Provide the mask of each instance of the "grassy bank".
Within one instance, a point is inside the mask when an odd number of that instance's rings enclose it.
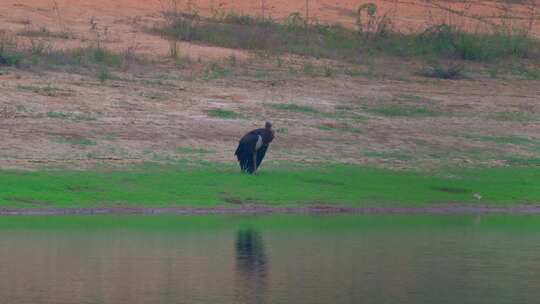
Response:
[[[196,14],[165,12],[167,22],[152,29],[153,33],[161,35],[172,41],[186,41],[203,43],[223,47],[267,52],[271,54],[283,54],[287,53],[320,58],[327,58],[358,63],[364,63],[374,56],[384,55],[406,57],[416,57],[433,60],[465,60],[483,62],[508,59],[538,59],[540,44],[536,39],[530,37],[526,29],[508,27],[494,27],[490,30],[474,32],[466,31],[450,24],[434,24],[422,32],[414,33],[403,33],[392,27],[392,21],[384,16],[371,15],[367,20],[357,19],[357,30],[337,25],[307,22],[300,13],[294,13],[281,22],[266,18],[259,18],[232,13],[217,15],[211,18],[203,18]]]
[[[489,168],[458,170],[434,173],[423,173],[348,166],[309,167],[289,169],[282,167],[276,169],[266,168],[257,176],[240,175],[235,167],[223,165],[202,165],[197,167],[137,168],[121,171],[0,171],[0,207],[19,208],[61,208],[117,206],[162,207],[170,206],[187,207],[237,206],[244,203],[263,204],[273,206],[298,206],[317,203],[364,207],[369,206],[425,206],[433,204],[455,202],[506,205],[540,202],[540,183],[537,178],[540,173],[540,169],[523,167],[509,168]]]
[[[540,218],[536,216],[504,215],[495,215],[483,216],[481,221],[474,215],[447,216],[427,215],[384,215],[368,216],[348,215],[320,216],[316,217],[301,215],[246,216],[218,216],[212,215],[183,217],[166,215],[154,216],[112,216],[35,216],[13,217],[0,217],[0,231],[26,230],[84,232],[115,231],[113,230],[132,231],[157,232],[161,234],[171,233],[177,235],[181,233],[199,233],[207,231],[236,231],[244,229],[253,229],[261,231],[281,231],[285,233],[307,230],[319,233],[356,231],[361,232],[402,231],[438,231],[442,232],[450,230],[473,231],[502,231],[506,233],[536,233],[540,225]]]

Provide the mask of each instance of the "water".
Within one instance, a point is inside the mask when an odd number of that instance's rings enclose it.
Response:
[[[450,217],[372,216],[299,217],[297,216],[256,218],[234,217],[145,217],[4,218],[0,218],[0,298],[3,303],[244,303],[536,303],[540,297],[540,219],[533,217]]]

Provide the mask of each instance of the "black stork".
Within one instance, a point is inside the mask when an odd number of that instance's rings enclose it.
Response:
[[[270,122],[266,122],[265,128],[256,129],[249,132],[242,137],[236,150],[235,155],[237,157],[241,170],[250,174],[254,174],[262,162],[268,149],[269,145],[273,140],[275,135]]]

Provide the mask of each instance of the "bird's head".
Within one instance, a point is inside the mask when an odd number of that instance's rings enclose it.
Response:
[[[275,136],[275,133],[273,129],[272,130],[272,125],[270,122],[266,122],[265,126],[265,130],[263,138],[263,142],[266,146],[267,145],[271,142],[272,142]]]

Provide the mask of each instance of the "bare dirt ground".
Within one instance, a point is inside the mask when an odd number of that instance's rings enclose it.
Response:
[[[146,59],[146,63],[133,65],[112,73],[112,78],[102,83],[94,74],[81,70],[33,70],[0,67],[0,169],[56,167],[85,168],[102,165],[115,166],[151,161],[165,163],[188,159],[224,162],[233,162],[236,142],[245,132],[270,120],[278,131],[276,141],[271,147],[269,159],[276,162],[297,161],[312,163],[334,162],[377,165],[401,168],[429,167],[444,165],[503,165],[540,158],[540,81],[510,76],[491,77],[479,67],[471,66],[468,78],[460,80],[436,80],[415,75],[422,63],[381,57],[369,65],[347,66],[340,63],[290,57],[278,59],[261,57],[242,51],[182,43],[180,50],[191,63],[177,64],[166,58],[169,47],[167,41],[145,32],[144,27],[160,21],[163,4],[158,1],[49,1],[5,0],[0,3],[0,28],[13,33],[46,27],[50,31],[69,31],[71,38],[50,38],[51,48],[68,48],[85,46],[100,38],[108,49],[119,51],[131,50]],[[325,21],[354,22],[354,10],[362,1],[321,1],[313,1],[313,15]],[[382,6],[393,5],[403,27],[417,28],[432,18],[421,10],[406,9],[411,3],[381,2]],[[196,1],[198,8],[204,12],[215,6],[225,10],[257,12],[261,5],[252,1]],[[287,1],[274,1],[267,9],[268,14],[281,18],[292,11],[303,10],[303,0],[295,8]],[[91,24],[96,24],[103,36],[97,38]],[[329,66],[336,72],[325,76],[324,68]],[[216,108],[233,112],[215,112]]]
[[[462,204],[464,205],[456,205],[421,207],[369,207],[365,208],[351,207],[322,206],[300,207],[274,207],[255,205],[251,206],[233,207],[187,208],[180,207],[160,208],[129,207],[111,208],[61,208],[39,209],[0,209],[0,216],[26,216],[79,215],[161,215],[165,214],[170,215],[186,216],[197,215],[260,215],[283,214],[323,215],[346,214],[385,215],[393,214],[408,215],[478,215],[501,214],[524,215],[533,215],[540,214],[540,207],[530,206],[500,207],[471,205]]]

